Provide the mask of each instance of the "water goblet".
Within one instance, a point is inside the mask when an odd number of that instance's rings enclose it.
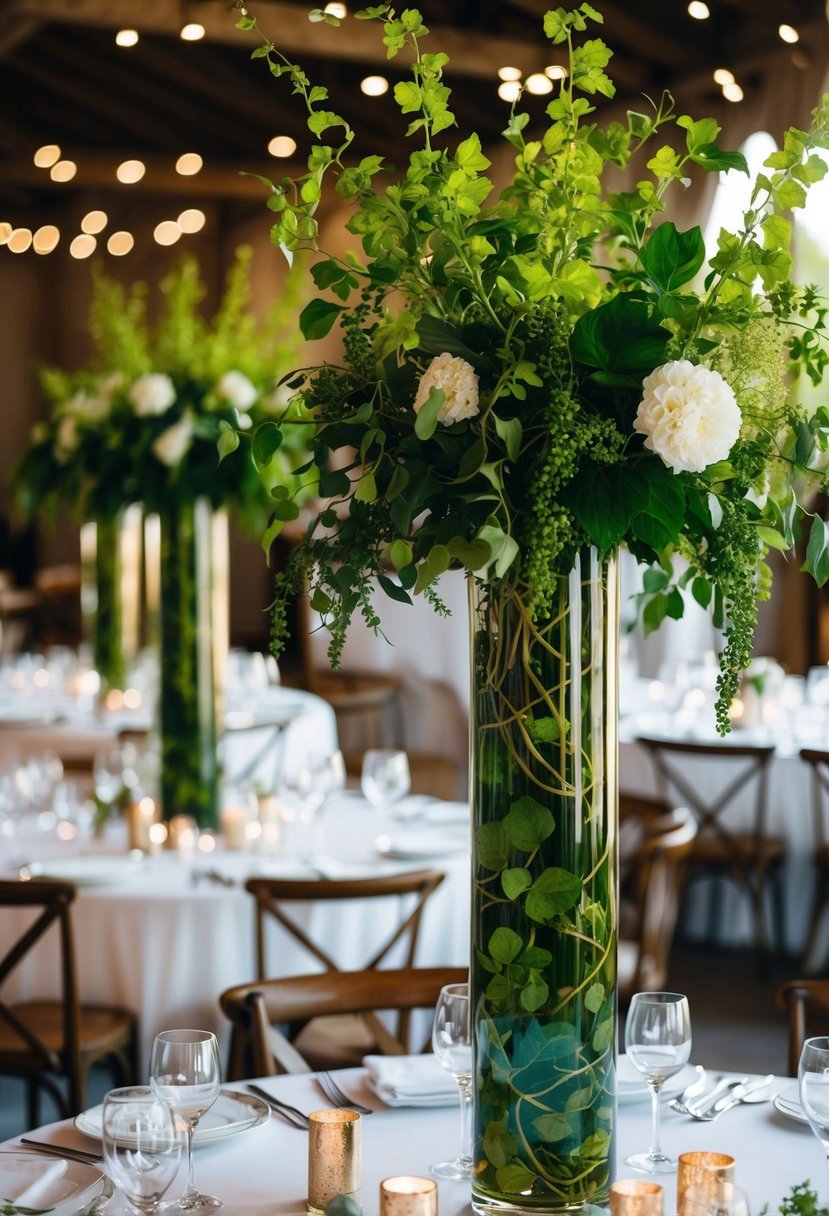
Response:
[[[121,1190],[137,1212],[150,1216],[158,1212],[160,1201],[174,1179],[178,1169],[181,1147],[172,1110],[168,1103],[158,1098],[149,1087],[126,1087],[110,1091],[105,1097],[102,1120],[102,1142],[105,1167],[111,1179]]]
[[[472,1047],[469,990],[468,983],[445,985],[441,990],[435,1011],[432,1035],[432,1043],[435,1056],[454,1078],[460,1091],[461,1129],[461,1145],[459,1154],[454,1160],[440,1162],[431,1166],[430,1171],[436,1178],[452,1180],[471,1178],[473,1165],[471,1147],[472,1063]]]
[[[198,1192],[195,1186],[193,1164],[193,1134],[200,1119],[219,1097],[221,1082],[220,1064],[217,1040],[211,1032],[188,1029],[163,1031],[155,1037],[150,1064],[150,1082],[153,1092],[170,1106],[185,1131],[187,1163],[187,1183],[183,1196],[164,1207],[173,1212],[205,1213],[214,1211],[222,1206],[222,1200]]]
[[[345,787],[346,776],[344,759],[341,750],[308,754],[301,765],[288,767],[281,778],[281,792],[285,798],[296,806],[300,825],[303,835],[301,852],[306,859],[310,858],[317,849],[318,820],[330,796]]]
[[[676,1161],[663,1152],[660,1146],[659,1127],[659,1093],[666,1079],[679,1071],[689,1060],[691,1044],[690,1016],[687,998],[680,994],[665,992],[641,992],[633,996],[626,1019],[625,1032],[626,1053],[633,1066],[645,1076],[651,1092],[652,1114],[652,1143],[649,1151],[631,1155],[624,1160],[630,1168],[647,1173],[670,1173],[676,1168]]]
[[[410,774],[407,753],[401,750],[377,749],[368,749],[364,755],[361,774],[361,791],[378,813],[384,805],[393,803],[401,799],[410,791]]]
[[[829,1036],[819,1036],[807,1039],[803,1045],[798,1070],[799,1095],[802,1107],[813,1133],[821,1142],[829,1165]]]

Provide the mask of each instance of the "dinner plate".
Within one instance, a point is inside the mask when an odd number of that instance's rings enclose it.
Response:
[[[271,1113],[267,1104],[255,1096],[223,1089],[215,1103],[201,1118],[195,1129],[192,1142],[197,1147],[230,1137],[252,1129],[268,1121]],[[99,1105],[81,1113],[73,1120],[79,1131],[93,1139],[101,1140],[103,1107]]]
[[[380,835],[375,840],[375,847],[382,856],[399,859],[429,859],[454,854],[469,852],[469,831],[460,831],[440,834],[434,830],[428,831],[395,833],[390,835]]]
[[[31,877],[68,881],[80,886],[99,886],[119,884],[136,877],[143,871],[144,861],[141,856],[88,856],[28,863],[26,869]]]
[[[81,1216],[102,1193],[108,1181],[103,1173],[94,1166],[57,1158],[48,1158],[31,1153],[0,1151],[0,1196],[4,1201],[2,1211],[10,1216],[23,1216],[28,1213],[48,1212],[48,1216]]]
[[[785,1116],[808,1125],[808,1120],[798,1098],[796,1089],[773,1096],[772,1103],[776,1110]]]
[[[649,1100],[651,1091],[642,1074],[638,1072],[625,1054],[620,1054],[617,1061],[617,1100],[621,1105]],[[667,1079],[660,1091],[660,1096],[671,1097],[678,1095],[698,1076],[695,1067],[689,1062],[675,1075]]]

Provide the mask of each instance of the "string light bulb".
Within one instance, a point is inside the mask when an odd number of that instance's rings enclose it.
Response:
[[[7,222],[0,222],[0,245],[4,245],[7,244],[14,230],[12,225]]]
[[[177,160],[175,167],[177,173],[184,176],[192,176],[200,172],[203,166],[203,158],[197,153],[190,152],[182,154]]]
[[[8,249],[14,253],[24,253],[31,247],[33,236],[31,230],[22,226],[13,230],[6,244]]]
[[[553,81],[566,79],[567,74],[567,70],[562,64],[555,64],[545,67],[545,74]]]
[[[378,97],[383,95],[388,91],[389,83],[387,79],[380,75],[371,75],[362,79],[360,83],[360,88],[364,95],[372,97]]]
[[[325,14],[336,18],[342,20],[347,16],[347,6],[339,0],[330,0],[326,4],[323,10]]]
[[[741,102],[744,98],[744,92],[742,88],[735,80],[722,86],[722,91],[724,98],[730,102],[735,103]]]
[[[796,28],[786,23],[782,23],[778,28],[778,34],[781,40],[789,44],[796,44],[799,40],[799,33]]]
[[[734,83],[735,79],[734,74],[729,70],[725,68],[718,68],[713,73],[713,79],[718,85],[722,86]]]
[[[205,214],[202,210],[195,208],[190,208],[183,211],[178,217],[176,222],[182,233],[189,234],[193,234],[201,230],[204,226],[206,222],[206,218]]]
[[[40,255],[46,255],[52,252],[58,245],[60,238],[60,233],[58,228],[53,225],[43,225],[34,234],[32,241],[32,246],[35,252]]]
[[[500,80],[506,82],[520,81],[522,77],[522,71],[518,68],[510,66],[504,66],[498,69],[498,75]]]
[[[119,182],[123,184],[134,184],[139,181],[144,177],[146,170],[144,163],[137,159],[133,159],[120,163],[116,170],[116,176]]]
[[[82,232],[91,235],[97,235],[105,228],[108,222],[108,216],[103,210],[94,210],[87,213],[83,218],[80,225]]]
[[[169,220],[165,220],[156,225],[153,235],[156,242],[163,246],[169,246],[175,244],[180,238],[182,234],[182,230],[176,221]]]
[[[116,45],[125,48],[133,47],[139,42],[139,34],[137,30],[128,28],[124,28],[117,31],[115,38]]]
[[[296,141],[289,136],[283,135],[273,136],[267,146],[267,150],[273,157],[284,158],[292,156],[296,152],[297,146]]]
[[[107,242],[107,249],[110,254],[114,256],[122,256],[130,252],[134,246],[134,239],[131,233],[121,230],[111,234]]]
[[[512,103],[516,101],[520,95],[521,91],[521,86],[519,81],[503,81],[498,88],[498,95],[504,102]]]
[[[55,144],[50,144],[39,147],[34,154],[33,160],[35,167],[49,169],[59,161],[61,154],[61,150],[59,146]]]
[[[65,160],[60,160],[50,168],[50,176],[53,181],[60,183],[67,183],[75,177],[77,170],[77,165],[72,161],[67,159]]]
[[[200,22],[188,22],[180,29],[180,38],[185,41],[192,42],[199,41],[205,37],[205,28]]]
[[[89,234],[81,234],[73,238],[69,248],[70,255],[74,258],[79,259],[84,259],[90,257],[97,247],[97,242],[95,237]]]
[[[710,10],[707,4],[702,0],[691,0],[687,8],[688,15],[697,20],[707,20],[710,16]]]
[[[525,83],[526,90],[531,94],[536,95],[543,95],[551,93],[554,85],[552,81],[544,72],[536,72],[528,76]]]

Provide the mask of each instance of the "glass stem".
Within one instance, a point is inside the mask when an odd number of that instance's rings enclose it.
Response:
[[[661,1082],[649,1082],[651,1093],[651,1103],[652,1125],[651,1147],[649,1151],[649,1157],[653,1159],[660,1159],[664,1156],[660,1143],[660,1117],[659,1094],[661,1087]]]
[[[460,1090],[461,1147],[458,1159],[465,1163],[472,1161],[471,1126],[472,1098],[472,1077],[455,1077]]]
[[[187,1178],[187,1181],[183,1199],[188,1198],[196,1194],[194,1178],[193,1145],[193,1137],[195,1126],[193,1122],[188,1120],[185,1125],[186,1129]]]

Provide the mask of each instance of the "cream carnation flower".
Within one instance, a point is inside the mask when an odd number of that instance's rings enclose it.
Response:
[[[443,389],[445,399],[438,415],[438,421],[448,425],[476,416],[479,412],[478,378],[471,364],[460,358],[445,352],[434,358],[421,378],[413,406],[417,414],[429,400],[431,388]]]
[[[152,451],[160,462],[170,467],[179,463],[187,452],[192,442],[193,434],[193,421],[189,415],[184,415],[179,422],[172,425],[162,432],[152,444]]]
[[[732,389],[719,373],[683,360],[668,362],[656,369],[643,380],[643,398],[639,405],[634,425],[636,431],[646,436],[644,446],[655,453],[675,472],[700,472],[710,465],[726,458],[740,434],[741,413]]]
[[[215,386],[215,392],[217,396],[227,401],[239,411],[248,410],[255,402],[257,398],[257,391],[250,379],[238,370],[230,370],[223,375]]]
[[[170,377],[162,373],[149,373],[141,376],[132,383],[127,395],[137,415],[142,416],[155,416],[163,414],[175,402],[175,388]]]

